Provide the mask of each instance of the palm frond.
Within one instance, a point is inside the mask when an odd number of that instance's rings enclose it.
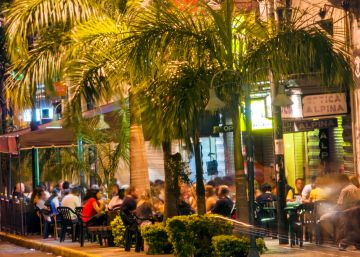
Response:
[[[8,75],[6,83],[6,90],[10,101],[19,108],[28,107],[30,106],[36,91],[37,85],[45,85],[48,90],[52,91],[53,82],[60,81],[62,74],[62,69],[68,53],[67,51],[70,43],[70,38],[67,32],[58,27],[53,27],[38,35],[37,41],[34,41],[33,48],[25,55],[20,59],[14,60],[12,65],[8,71]]]
[[[14,57],[27,51],[30,46],[28,42],[36,38],[38,32],[56,24],[63,24],[67,26],[71,26],[85,19],[98,11],[96,1],[88,0],[15,0],[7,11],[6,20],[8,39],[8,52]]]
[[[347,61],[347,53],[340,49],[336,49],[334,41],[316,27],[294,28],[289,24],[286,28],[277,32],[272,36],[255,44],[249,49],[244,66],[244,70],[250,74],[263,67],[267,67],[279,76],[285,76],[295,73],[304,73],[319,72],[320,75],[325,85],[331,85],[350,86],[353,84],[351,67]],[[266,70],[262,70],[258,75],[266,76]]]

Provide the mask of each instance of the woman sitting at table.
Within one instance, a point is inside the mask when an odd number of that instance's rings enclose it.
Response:
[[[108,209],[111,210],[117,209],[117,208],[121,207],[122,204],[125,197],[125,189],[123,188],[118,188],[120,187],[116,184],[115,183],[113,187],[115,187],[117,188],[117,192],[111,199],[108,205]]]
[[[105,208],[104,202],[100,200],[101,198],[101,192],[97,189],[90,189],[85,196],[84,201],[87,201],[86,202],[83,207],[82,216],[83,222],[87,223],[89,225],[103,225],[106,220],[106,214],[102,213],[102,212]]]

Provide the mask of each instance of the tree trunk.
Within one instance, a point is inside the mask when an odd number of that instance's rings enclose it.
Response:
[[[242,153],[241,138],[241,129],[240,116],[240,112],[238,104],[238,96],[235,97],[237,98],[234,102],[232,118],[234,130],[233,132],[234,134],[233,138],[234,142],[234,157],[235,175],[236,197],[236,219],[239,221],[246,222],[246,224],[249,220],[248,198],[247,195],[247,181],[244,170],[244,161]]]
[[[195,155],[196,171],[196,184],[197,204],[198,214],[202,215],[206,213],[205,200],[205,190],[203,178],[203,172],[201,155],[200,140],[198,132],[196,132],[194,138],[194,151]]]
[[[5,99],[4,94],[4,86],[6,67],[7,61],[5,47],[5,29],[0,24],[0,97],[1,119],[1,125],[0,130],[1,128],[0,134],[6,134],[7,123],[6,118],[7,120],[7,108]],[[5,193],[5,186],[7,183],[8,177],[7,179],[9,167],[8,155],[0,154],[0,166],[1,164],[0,171],[0,193]],[[0,12],[2,11],[0,8]]]
[[[179,192],[179,188],[175,188],[180,186],[174,182],[178,182],[178,180],[174,179],[174,175],[168,164],[169,161],[171,157],[171,144],[168,140],[162,143],[163,156],[164,160],[165,182],[165,210],[164,217],[165,219],[170,218],[177,215],[177,201],[178,199],[177,192]]]
[[[147,159],[143,132],[139,117],[137,117],[136,112],[136,107],[133,101],[130,93],[130,185],[136,187],[140,195],[150,190],[150,186]]]

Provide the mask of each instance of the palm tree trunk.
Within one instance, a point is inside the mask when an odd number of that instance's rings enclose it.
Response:
[[[0,107],[2,112],[1,117],[1,129],[0,134],[4,134],[6,133],[7,123],[6,119],[7,117],[7,108],[5,99],[4,94],[4,84],[6,68],[7,61],[5,47],[5,29],[0,24]],[[1,164],[0,171],[0,193],[5,193],[5,187],[7,179],[9,167],[9,162],[7,156],[8,155],[0,154],[0,166]],[[0,12],[2,11],[1,9]]]
[[[195,155],[196,171],[196,184],[197,204],[198,214],[202,215],[206,213],[205,200],[205,190],[203,178],[203,172],[201,156],[200,141],[199,135],[198,131],[195,132],[194,141],[194,151]]]
[[[164,217],[165,219],[170,218],[177,215],[177,211],[176,206],[178,198],[177,193],[178,191],[179,193],[179,188],[175,187],[179,187],[179,185],[173,182],[176,181],[177,183],[177,180],[173,177],[174,175],[169,166],[168,163],[170,161],[171,155],[171,142],[165,140],[162,144],[163,156],[164,160],[165,182],[165,212]]]
[[[140,119],[136,114],[135,105],[132,100],[132,96],[130,94],[130,185],[136,187],[141,195],[142,194],[150,189],[148,167],[143,131],[139,121]]]
[[[246,222],[246,224],[249,220],[248,198],[247,195],[247,182],[244,170],[244,161],[242,153],[241,140],[241,131],[240,116],[240,112],[238,104],[238,96],[236,96],[236,100],[234,102],[233,110],[235,110],[232,115],[233,124],[234,128],[234,157],[235,175],[236,197],[236,204],[235,202],[236,210],[236,219],[239,221]]]

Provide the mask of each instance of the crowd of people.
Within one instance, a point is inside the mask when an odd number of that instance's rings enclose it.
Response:
[[[23,198],[30,205],[30,213],[27,214],[30,226],[28,232],[33,233],[38,232],[40,226],[38,217],[39,213],[43,218],[43,236],[45,239],[49,237],[49,225],[57,214],[57,207],[67,207],[74,211],[70,214],[74,220],[77,219],[76,212],[76,208],[82,207],[82,221],[90,225],[101,225],[106,223],[106,212],[113,210],[122,210],[134,214],[139,220],[144,221],[154,219],[161,220],[164,214],[165,206],[165,182],[162,180],[155,180],[150,186],[150,190],[143,192],[138,192],[137,188],[131,186],[115,183],[108,188],[93,185],[89,188],[83,191],[79,185],[73,185],[66,181],[59,182],[49,190],[45,183],[41,183],[30,193],[25,193],[25,187],[23,183],[17,183],[12,194],[15,199]],[[219,214],[230,218],[234,210],[234,204],[233,179],[225,177],[209,181],[205,186],[206,196],[206,212]],[[184,183],[180,185],[180,193],[176,205],[176,211],[178,215],[189,215],[197,212],[197,207],[196,184],[186,184]]]
[[[58,206],[67,207],[73,210],[72,218],[76,219],[75,211],[76,207],[82,207],[82,221],[92,225],[100,225],[106,223],[106,212],[119,209],[134,214],[138,219],[143,221],[155,218],[159,220],[163,217],[165,206],[165,181],[157,180],[152,183],[149,191],[139,193],[137,188],[125,185],[113,184],[109,189],[93,185],[83,193],[79,185],[72,185],[67,181],[60,182],[49,192],[47,187],[43,182],[30,193],[26,195],[24,184],[20,183],[16,184],[13,194],[15,198],[25,197],[33,208],[33,214],[40,210],[44,217],[43,235],[46,239],[49,235],[48,223],[50,224],[52,216],[56,215]],[[349,177],[344,174],[332,174],[323,176],[311,177],[310,183],[306,184],[303,178],[296,178],[293,188],[286,184],[286,199],[288,203],[309,204],[321,201],[334,202],[333,212],[338,216],[340,212],[358,205],[360,201],[360,185],[357,177]],[[234,182],[232,177],[223,177],[208,181],[205,186],[205,202],[206,212],[222,215],[226,217],[235,218],[235,197]],[[191,184],[182,183],[180,187],[179,196],[176,203],[176,211],[178,215],[189,215],[198,212],[196,189],[196,184]],[[276,202],[277,198],[276,187],[264,182],[256,191],[254,200],[261,206]],[[334,218],[330,214],[326,213],[322,220]],[[343,243],[341,248],[346,248],[347,244]]]

